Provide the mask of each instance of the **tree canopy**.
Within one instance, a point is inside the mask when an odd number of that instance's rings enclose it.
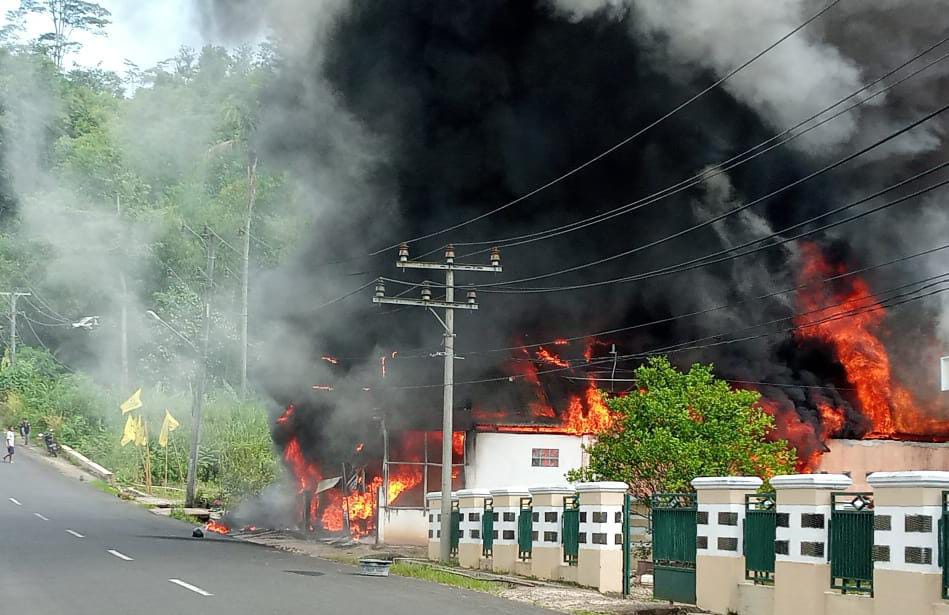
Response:
[[[687,372],[678,371],[665,357],[653,357],[634,372],[639,391],[609,399],[608,404],[616,418],[608,431],[598,435],[597,441],[589,448],[590,462],[588,467],[567,474],[571,480],[615,480],[627,483],[635,496],[645,498],[657,493],[691,491],[691,479],[701,476],[752,475],[767,478],[777,474],[793,472],[794,452],[785,441],[768,439],[774,427],[774,419],[757,404],[759,394],[753,391],[732,389],[728,383],[714,377],[711,365],[694,364]]]

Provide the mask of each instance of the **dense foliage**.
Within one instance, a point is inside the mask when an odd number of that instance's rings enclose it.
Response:
[[[76,45],[70,36],[77,29],[102,35],[110,15],[96,3],[76,0],[25,0],[0,29],[0,289],[32,292],[17,303],[19,349],[15,366],[9,363],[9,328],[0,322],[0,339],[8,354],[0,372],[0,411],[5,422],[30,417],[37,432],[53,428],[59,438],[117,472],[120,479],[142,483],[141,449],[118,447],[123,419],[116,405],[138,387],[145,387],[147,417],[155,434],[166,406],[182,423],[169,448],[167,476],[171,484],[183,480],[196,356],[190,344],[200,341],[205,292],[209,292],[212,307],[207,398],[199,476],[217,498],[257,491],[274,478],[277,466],[268,430],[266,405],[242,386],[241,289],[245,282],[253,292],[256,276],[279,263],[306,226],[285,173],[256,158],[253,146],[260,98],[280,61],[273,47],[182,49],[177,56],[148,69],[131,65],[125,74],[67,64]],[[49,18],[49,33],[25,41],[23,18],[31,14]],[[153,481],[162,483],[166,475],[164,452],[151,443]],[[208,278],[208,245],[216,246],[214,277]],[[255,344],[253,325],[246,340],[252,357]],[[91,327],[76,326],[84,317],[98,317]],[[248,267],[243,266],[244,241],[250,243]],[[161,326],[148,312],[159,314],[170,327]]]
[[[655,493],[691,491],[691,480],[700,476],[722,476],[745,475],[768,477],[794,471],[794,452],[784,440],[772,441],[768,438],[774,426],[774,419],[756,403],[760,395],[754,391],[734,390],[727,382],[714,378],[711,366],[696,364],[687,372],[679,372],[663,357],[655,357],[636,369],[635,376],[639,389],[627,395],[611,398],[607,403],[617,418],[607,432],[598,435],[597,441],[589,449],[590,467],[569,474],[570,480],[613,480],[626,482],[636,497],[646,498]]]

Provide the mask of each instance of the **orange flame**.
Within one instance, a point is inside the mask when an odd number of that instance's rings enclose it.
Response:
[[[215,533],[226,535],[230,533],[230,529],[224,524],[214,520],[210,520],[205,526],[205,530]]]
[[[537,358],[543,362],[556,366],[565,368],[570,366],[569,362],[560,358],[542,347],[538,347],[536,352]]]
[[[276,421],[279,424],[284,424],[288,422],[292,417],[295,410],[294,405],[290,404]]]
[[[321,359],[335,365],[339,363],[338,359],[332,356],[326,355],[322,355]]]

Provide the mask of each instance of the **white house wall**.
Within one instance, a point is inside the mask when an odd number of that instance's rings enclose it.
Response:
[[[473,449],[469,450],[468,465],[466,472],[466,487],[492,489],[517,486],[553,484],[564,483],[566,471],[580,467],[583,459],[581,436],[566,435],[478,432],[473,439]],[[536,448],[557,449],[559,453],[559,467],[532,467],[532,450]]]

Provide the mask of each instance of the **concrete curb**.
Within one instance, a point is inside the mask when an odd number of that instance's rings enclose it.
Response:
[[[60,449],[75,463],[88,472],[105,481],[110,485],[115,486],[113,473],[102,466],[90,460],[67,445],[60,444]]]

